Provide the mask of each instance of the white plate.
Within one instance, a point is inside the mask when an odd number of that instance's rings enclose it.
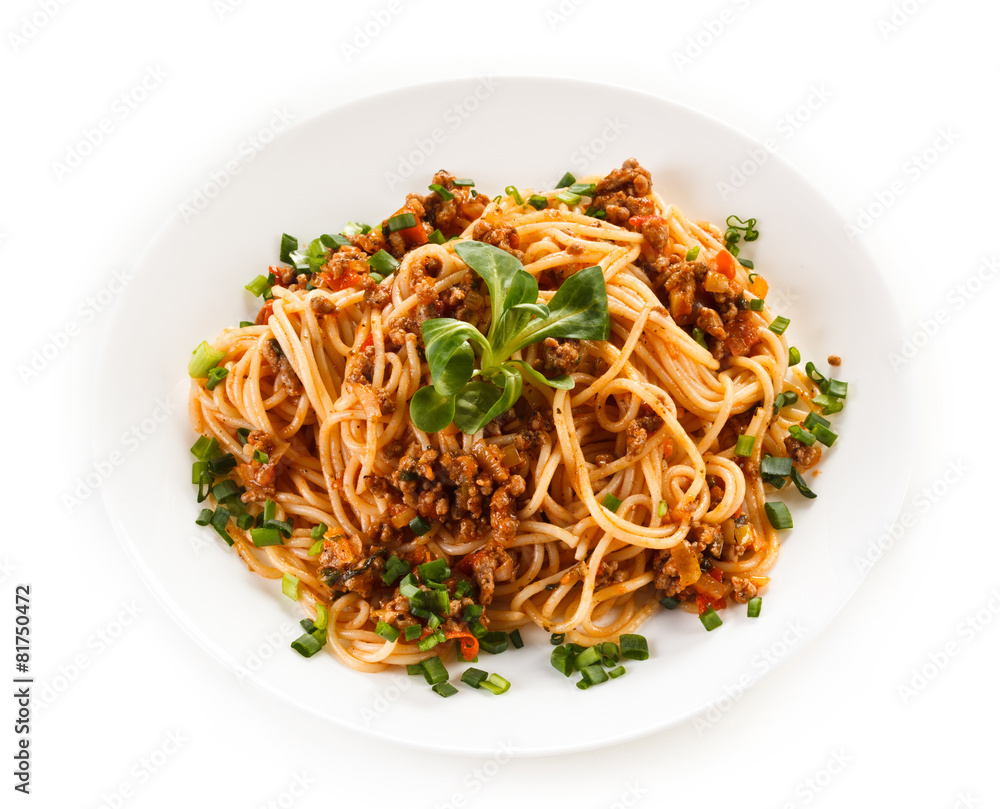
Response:
[[[724,200],[719,188],[757,144],[726,125],[663,99],[613,87],[554,79],[459,80],[394,91],[331,111],[294,128],[264,148],[195,216],[175,214],[144,253],[109,327],[96,387],[95,452],[112,468],[101,490],[114,527],[143,578],[163,604],[206,650],[237,673],[315,716],[352,729],[424,748],[489,755],[507,746],[522,754],[549,754],[608,745],[675,724],[744,688],[806,645],[845,603],[864,576],[857,561],[894,519],[912,466],[911,380],[891,371],[885,358],[903,334],[891,296],[870,256],[849,241],[835,211],[799,174],[771,155],[738,192]],[[607,172],[632,155],[652,171],[655,189],[692,218],[722,223],[729,213],[757,217],[762,237],[744,250],[773,287],[769,303],[784,295],[790,339],[822,368],[830,352],[844,356],[838,375],[850,382],[850,396],[835,425],[842,438],[826,457],[813,502],[785,493],[794,518],[757,621],[731,607],[723,613],[724,626],[708,634],[690,614],[659,612],[641,629],[650,641],[651,660],[630,664],[625,678],[582,693],[548,664],[550,648],[541,632],[526,632],[526,647],[497,657],[481,654],[479,665],[511,679],[512,689],[500,698],[466,689],[444,701],[415,676],[355,674],[324,653],[307,661],[288,648],[301,616],[276,583],[255,577],[209,528],[198,528],[188,449],[195,438],[186,419],[186,366],[192,347],[256,311],[243,285],[276,259],[281,231],[306,239],[337,230],[348,220],[378,221],[396,209],[408,191],[423,191],[438,168],[474,178],[482,191],[497,194],[507,185],[549,187],[567,170],[577,174]]]

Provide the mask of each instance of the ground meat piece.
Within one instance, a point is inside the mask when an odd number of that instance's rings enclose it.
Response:
[[[443,170],[434,175],[432,183],[440,185],[454,198],[445,201],[434,191],[423,198],[422,202],[425,212],[423,217],[433,228],[440,229],[445,237],[461,234],[470,224],[481,216],[489,201],[484,195],[471,196],[471,188],[454,185],[455,176]]]
[[[370,270],[367,260],[369,253],[353,246],[348,246],[331,253],[323,269],[336,281],[346,274],[352,273],[357,276],[367,276]]]
[[[626,575],[625,571],[618,571],[619,563],[613,560],[603,560],[598,566],[595,581],[595,590],[623,580]]]
[[[748,579],[734,576],[732,579],[733,589],[732,593],[733,597],[738,603],[744,604],[757,595],[757,587]]]
[[[319,315],[324,315],[334,313],[336,308],[330,300],[324,296],[317,295],[310,298],[310,306],[313,312]]]
[[[280,458],[275,451],[276,447],[272,438],[265,431],[253,430],[248,435],[245,450],[251,459],[249,463],[239,463],[235,471],[246,491],[242,496],[243,502],[261,501],[273,497],[275,493],[274,485],[277,475],[277,468]],[[267,462],[261,462],[254,457],[256,452],[260,452],[267,456]]]
[[[524,478],[516,474],[511,476],[508,482],[500,486],[493,494],[490,501],[491,525],[495,539],[502,543],[509,543],[515,538],[520,522],[515,516],[516,504],[516,498],[525,493],[526,486]]]
[[[354,384],[361,384],[370,385],[372,381],[374,372],[375,353],[375,349],[373,345],[369,345],[353,356],[349,362],[350,371],[347,376],[347,381]]]
[[[655,205],[652,200],[647,198],[652,188],[650,173],[639,165],[635,159],[627,159],[620,169],[615,169],[597,183],[592,207],[606,211],[606,221],[623,227],[632,216],[647,216],[655,213]]]
[[[842,363],[842,358],[838,355],[832,354],[828,356],[828,364],[834,367],[839,367]]]
[[[391,286],[379,284],[365,289],[364,298],[365,303],[376,308],[381,309],[388,303],[391,298]]]
[[[360,538],[355,536],[335,535],[324,539],[323,550],[319,557],[321,578],[333,592],[355,592],[366,598],[370,597],[381,578],[381,573],[384,568],[384,550],[380,549],[365,551]]]
[[[815,465],[820,461],[822,453],[821,449],[817,446],[809,446],[790,435],[784,439],[785,447],[794,464],[800,469],[808,469]]]
[[[381,228],[376,228],[365,234],[360,234],[352,235],[347,237],[353,247],[362,252],[361,260],[366,262],[367,257],[389,247],[389,245]],[[343,252],[348,248],[340,248],[334,255],[335,256]],[[357,257],[355,252],[354,256]]]
[[[760,331],[748,312],[740,312],[726,327],[727,336],[725,340],[725,345],[731,356],[744,356],[748,354],[751,348],[761,340]]]
[[[720,316],[715,310],[707,307],[702,307],[698,312],[695,324],[705,332],[720,340],[723,340],[728,336]]]
[[[638,455],[645,446],[649,436],[659,430],[663,423],[662,419],[657,415],[642,414],[628,424],[626,428],[627,446],[628,456],[633,457]]]
[[[703,523],[695,523],[688,532],[688,539],[696,551],[700,552],[709,551],[715,558],[719,558],[719,553],[712,553],[713,549],[717,549],[720,553],[723,543],[723,533],[721,529],[718,525]]]
[[[500,544],[491,539],[483,547],[464,558],[460,564],[464,567],[470,569],[479,588],[479,602],[484,605],[491,604],[495,588],[495,583],[510,580],[514,574],[514,563],[512,558]]]
[[[514,228],[502,222],[490,225],[485,219],[479,219],[473,228],[472,235],[473,239],[498,247],[504,250],[519,259],[523,258],[523,254],[519,249],[519,236]]]
[[[580,341],[576,339],[568,339],[562,340],[549,337],[542,342],[542,351],[543,367],[545,371],[557,373],[571,373],[575,371],[581,360]]]
[[[695,297],[698,283],[703,280],[708,271],[708,266],[703,262],[698,261],[694,262],[683,261],[673,264],[667,265],[664,273],[659,276],[654,283],[657,288],[661,288],[667,294],[659,296],[669,307],[671,316],[678,325],[688,325],[694,323],[697,314]]]
[[[292,395],[300,395],[303,391],[303,386],[294,371],[290,363],[281,350],[276,340],[272,339],[264,342],[262,349],[262,356],[276,375],[275,384],[276,389],[283,389]]]
[[[669,244],[670,240],[670,235],[669,226],[666,220],[661,217],[654,216],[642,223],[641,230],[642,235],[654,250],[654,251],[661,252],[665,251]]]
[[[698,554],[686,540],[682,540],[678,545],[666,550],[659,550],[653,558],[654,580],[654,587],[660,590],[664,590],[667,596],[675,596],[699,578],[701,574]]]
[[[582,255],[585,251],[585,246],[581,242],[575,241],[566,246],[566,254],[573,256],[577,256]]]

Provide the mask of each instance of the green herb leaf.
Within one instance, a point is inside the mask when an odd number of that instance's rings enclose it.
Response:
[[[513,364],[519,367],[522,377],[526,375],[529,378],[540,384],[555,388],[567,390],[573,390],[575,386],[575,382],[568,374],[563,374],[550,378],[546,377],[521,360],[512,360],[505,364],[509,365]]]
[[[442,396],[453,396],[463,389],[473,376],[474,368],[474,353],[472,347],[467,343],[463,343],[457,349],[446,364],[444,369],[434,380],[433,387],[436,392]]]
[[[519,336],[507,356],[526,346],[550,337],[596,340],[608,340],[610,335],[610,320],[608,312],[607,293],[601,266],[596,265],[579,271],[565,280],[548,304],[550,316],[543,321],[533,321]]]
[[[455,419],[456,409],[456,399],[452,396],[441,396],[432,386],[426,386],[416,391],[410,401],[410,416],[415,425],[425,432],[437,432],[448,426]]]

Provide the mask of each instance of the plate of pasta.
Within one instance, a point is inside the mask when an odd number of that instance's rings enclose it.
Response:
[[[723,183],[754,142],[727,126],[669,101],[614,87],[554,79],[494,78],[451,81],[383,94],[315,117],[279,138],[204,205],[185,203],[145,252],[110,326],[97,381],[97,457],[119,457],[101,490],[115,529],[146,583],[195,639],[237,675],[316,718],[406,744],[463,753],[548,754],[610,744],[675,725],[758,679],[814,638],[860,584],[883,527],[894,519],[909,477],[910,380],[886,361],[903,331],[877,268],[810,184],[776,157],[740,190]],[[879,483],[856,471],[870,466],[878,446]],[[128,425],[148,422],[143,441],[129,440]]]

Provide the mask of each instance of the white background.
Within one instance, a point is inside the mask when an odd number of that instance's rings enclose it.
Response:
[[[0,264],[6,284],[4,364],[12,396],[4,396],[6,512],[0,555],[0,615],[13,626],[14,585],[31,582],[35,689],[32,795],[12,794],[13,699],[3,707],[3,805],[143,807],[194,805],[323,807],[363,802],[421,807],[539,805],[550,799],[578,806],[1000,806],[996,751],[999,578],[996,569],[994,375],[996,278],[997,96],[999,7],[982,1],[808,3],[774,0],[692,3],[506,2],[296,2],[184,0],[160,4],[8,0],[0,17],[0,100],[4,114],[0,160]],[[715,714],[612,749],[536,760],[490,761],[414,752],[316,722],[239,681],[197,647],[144,588],[111,530],[97,490],[71,501],[93,466],[91,378],[111,306],[139,251],[164,222],[278,108],[302,120],[333,105],[400,85],[456,75],[553,74],[619,83],[688,104],[765,140],[824,190],[848,224],[856,225],[894,289],[909,333],[899,358],[919,374],[917,459],[901,525],[886,527],[885,551],[850,604],[816,642]],[[879,497],[879,447],[872,446],[869,465],[855,470]],[[148,90],[131,110],[120,101],[146,78]],[[88,149],[85,135],[110,118],[100,143]],[[12,651],[5,651],[1,676],[13,676]]]

